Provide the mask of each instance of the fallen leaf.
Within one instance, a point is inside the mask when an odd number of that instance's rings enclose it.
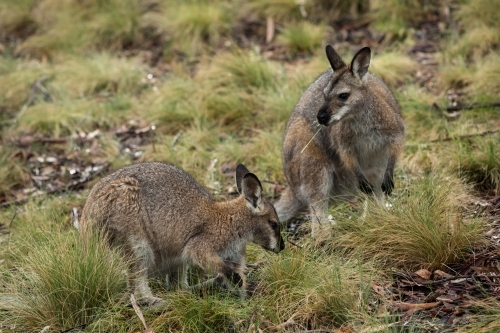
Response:
[[[443,279],[446,279],[451,278],[454,276],[452,275],[440,270],[435,270],[434,273],[435,278],[437,276]]]
[[[417,271],[414,273],[423,279],[428,280],[429,280],[431,276],[432,273],[429,270],[425,269],[421,269]]]

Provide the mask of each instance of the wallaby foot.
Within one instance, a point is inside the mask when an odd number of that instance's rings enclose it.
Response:
[[[166,303],[164,299],[158,297],[152,296],[139,296],[136,300],[137,304],[143,306],[149,307],[150,308],[154,308],[162,306]]]

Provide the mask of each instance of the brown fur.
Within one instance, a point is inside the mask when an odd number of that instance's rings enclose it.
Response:
[[[127,166],[104,178],[94,186],[83,209],[81,221],[83,236],[89,225],[105,232],[112,246],[120,246],[130,265],[129,284],[142,303],[151,304],[162,301],[152,295],[147,282],[147,276],[175,274],[179,269],[183,287],[188,287],[187,276],[187,266],[196,265],[209,272],[216,274],[230,289],[234,283],[240,287],[241,297],[245,288],[245,278],[243,272],[245,264],[245,244],[250,241],[277,253],[285,247],[280,234],[277,215],[272,205],[261,197],[262,188],[259,180],[242,165],[237,166],[236,181],[240,196],[232,201],[218,202],[200,185],[191,176],[175,166],[157,162],[148,162]]]
[[[363,48],[354,57],[350,66],[346,65],[332,47],[327,45],[326,52],[332,68],[319,76],[302,95],[291,115],[284,134],[282,157],[284,170],[288,186],[275,206],[282,224],[292,218],[302,209],[308,208],[311,216],[313,235],[316,235],[321,225],[327,222],[328,201],[332,196],[338,200],[351,197],[360,189],[368,193],[373,192],[379,200],[383,202],[383,192],[390,194],[393,187],[393,172],[396,161],[403,148],[405,132],[405,128],[398,103],[388,87],[378,78],[367,72],[371,56],[369,48]]]

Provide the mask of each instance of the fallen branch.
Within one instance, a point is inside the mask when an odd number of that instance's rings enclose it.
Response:
[[[139,307],[133,294],[131,294],[130,299],[132,305],[135,312],[143,325],[145,329],[144,333],[153,333],[153,329],[149,328],[148,327],[146,323],[145,319],[141,310]]]
[[[392,306],[400,310],[405,312],[412,309],[424,310],[433,308],[439,305],[441,303],[440,302],[420,303],[411,303],[395,301],[396,302],[391,302],[391,306]]]
[[[464,135],[456,137],[448,137],[441,139],[430,140],[431,143],[440,142],[445,142],[454,140],[458,139],[460,140],[469,138],[474,137],[480,137],[485,136],[491,134],[499,133],[500,131],[500,129],[496,130],[491,130],[479,133],[474,134]]]

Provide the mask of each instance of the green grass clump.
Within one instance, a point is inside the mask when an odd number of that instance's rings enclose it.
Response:
[[[459,55],[465,58],[470,58],[476,60],[487,54],[492,53],[499,49],[500,43],[500,23],[496,14],[500,11],[500,5],[498,1],[492,0],[480,0],[476,1],[468,1],[458,8],[456,15],[460,28],[463,32],[457,41],[453,41],[455,45],[450,46],[450,52],[455,55]]]
[[[105,240],[96,236],[84,240],[74,231],[68,231],[62,234],[57,234],[46,235],[44,244],[34,241],[28,237],[25,241],[32,243],[27,246],[29,252],[25,255],[17,254],[23,259],[18,263],[12,263],[15,268],[9,281],[14,292],[10,296],[12,301],[7,308],[7,318],[6,322],[18,325],[28,331],[39,330],[48,324],[52,329],[63,330],[90,323],[98,317],[100,313],[110,308],[118,301],[118,297],[125,289],[126,284],[123,272],[126,267],[117,253],[110,250]]]
[[[147,74],[143,65],[133,58],[120,58],[111,56],[109,53],[95,53],[85,57],[68,57],[63,61],[53,66],[52,78],[47,86],[50,89],[57,95],[64,97],[76,98],[89,97],[93,95],[99,95],[103,97],[120,94],[125,94],[134,95],[145,89],[147,80],[146,78]]]
[[[32,17],[30,12],[34,2],[33,0],[23,0],[19,1],[13,0],[5,0],[0,3],[0,30],[7,34],[11,34],[20,37],[24,37],[34,32],[37,27],[36,23]]]
[[[174,78],[168,83],[151,92],[144,95],[143,99],[149,107],[143,109],[143,116],[157,126],[159,132],[166,134],[175,134],[181,130],[185,131],[193,122],[200,117],[200,113],[197,107],[199,100],[197,95],[195,82],[191,79]]]
[[[202,80],[210,87],[215,90],[223,88],[231,89],[240,88],[251,92],[257,89],[274,89],[279,81],[276,78],[278,70],[275,68],[274,64],[264,59],[258,54],[252,51],[246,52],[237,52],[220,54],[210,62],[206,68],[198,73],[197,80]],[[208,91],[203,93],[213,93]]]
[[[493,135],[483,138],[477,138],[473,140],[458,140],[456,144],[456,149],[450,149],[450,160],[448,160],[448,167],[456,172],[459,176],[464,178],[469,182],[481,190],[492,191],[497,194],[500,193],[500,139],[498,135]]]
[[[249,12],[254,13],[263,18],[270,17],[281,22],[284,21],[295,21],[300,19],[304,16],[301,12],[300,4],[294,0],[274,0],[270,1],[262,0],[252,0],[247,3],[246,7]]]
[[[30,17],[39,27],[34,34],[19,45],[17,51],[32,58],[51,59],[63,53],[80,53],[89,49],[98,50],[106,49],[112,51],[120,50],[133,44],[143,42],[144,37],[142,29],[143,19],[143,9],[141,0],[131,0],[77,1],[45,0],[35,5]]]
[[[370,71],[381,78],[387,85],[394,87],[411,80],[417,69],[417,63],[406,55],[398,52],[391,52],[373,56],[370,67]]]
[[[0,196],[4,196],[10,194],[9,192],[13,189],[23,188],[30,180],[29,173],[26,166],[19,162],[19,158],[16,156],[17,154],[16,150],[6,146],[0,146]]]
[[[358,250],[374,259],[386,260],[388,267],[394,266],[406,269],[418,269],[423,268],[431,270],[442,268],[451,263],[459,262],[464,259],[474,246],[481,244],[484,240],[481,232],[484,228],[484,221],[477,219],[465,219],[460,215],[462,203],[466,193],[462,185],[451,177],[439,176],[426,176],[412,182],[409,186],[408,195],[395,200],[390,209],[370,201],[366,216],[348,215],[340,215],[334,228],[335,239],[332,241],[339,246]]]
[[[278,71],[273,67],[272,63],[262,59],[256,54],[252,52],[246,54],[233,53],[224,54],[218,57],[196,76],[196,82],[205,82],[205,89],[200,89],[195,98],[199,99],[199,112],[209,125],[214,123],[226,126],[231,132],[235,132],[243,126],[253,128],[256,123],[260,123],[260,115],[264,106],[261,95],[275,93],[282,78],[276,75]]]
[[[308,53],[312,53],[320,47],[325,33],[325,27],[320,25],[315,25],[305,21],[287,27],[278,35],[277,40],[287,48],[291,56],[304,52]]]
[[[312,249],[287,251],[275,257],[270,257],[268,262],[260,274],[261,284],[266,303],[276,305],[270,309],[274,312],[271,317],[273,322],[284,322],[291,318],[297,321],[306,323],[315,328],[341,326],[351,320],[360,318],[368,313],[368,303],[374,299],[369,286],[373,282],[375,269],[373,262],[363,264],[359,261],[344,254],[328,254]]]
[[[402,40],[409,40],[418,24],[430,17],[438,14],[444,4],[442,0],[391,0],[387,1],[371,0],[366,14],[372,19],[372,26],[376,29],[386,34],[385,41]]]
[[[0,109],[12,115],[21,110],[24,104],[28,101],[30,94],[32,84],[38,79],[46,78],[50,78],[51,71],[50,67],[45,64],[42,64],[36,61],[20,61],[20,60],[8,57],[0,57],[0,90],[3,92],[0,95]],[[44,98],[37,95],[35,101],[37,101]]]
[[[470,309],[471,316],[469,316],[467,324],[457,329],[458,333],[476,332],[477,333],[494,333],[500,331],[500,302],[495,299],[487,299],[485,300],[480,300],[472,302]]]
[[[186,2],[165,2],[162,10],[162,14],[156,19],[161,21],[157,23],[171,36],[167,41],[168,51],[176,51],[191,56],[197,55],[205,49],[210,49],[218,45],[223,36],[227,35],[229,31],[234,18],[227,2],[221,1],[214,2],[204,1],[190,1]]]
[[[470,97],[470,102],[497,101],[498,94],[500,93],[500,56],[497,54],[492,54],[482,58],[473,64],[468,63],[462,59],[454,61],[453,64],[443,66],[440,72],[440,78],[445,87],[464,89]]]
[[[40,103],[28,108],[23,112],[18,115],[16,126],[15,130],[41,135],[49,135],[53,137],[59,137],[69,135],[78,130],[88,131],[92,126],[91,112],[96,106],[87,101],[83,101],[76,103],[73,101],[66,101],[57,103]]]

